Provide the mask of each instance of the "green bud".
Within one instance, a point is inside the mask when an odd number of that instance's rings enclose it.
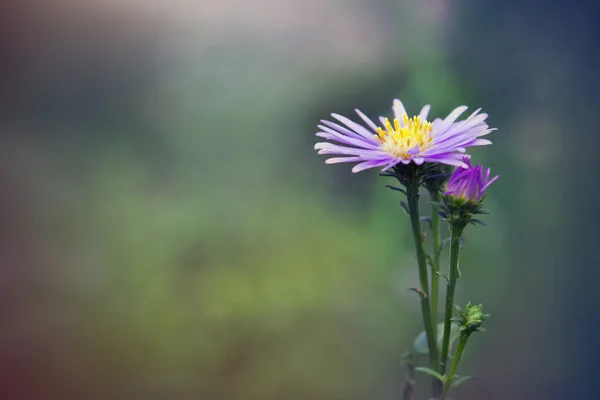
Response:
[[[483,314],[482,304],[477,305],[473,305],[469,302],[464,312],[460,307],[456,306],[457,310],[459,311],[460,317],[458,321],[460,324],[460,331],[465,334],[469,335],[476,331],[485,331],[481,326],[485,320],[489,317],[489,314]]]

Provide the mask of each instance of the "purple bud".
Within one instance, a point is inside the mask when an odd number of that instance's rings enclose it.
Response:
[[[490,170],[489,168],[484,172],[482,165],[472,166],[466,157],[463,160],[467,168],[460,167],[455,170],[448,181],[445,195],[450,195],[457,198],[478,203],[481,201],[485,191],[499,176],[495,177],[490,180]]]

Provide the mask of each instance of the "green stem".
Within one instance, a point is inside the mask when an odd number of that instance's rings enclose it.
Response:
[[[441,243],[440,228],[440,217],[438,213],[438,207],[432,204],[431,207],[432,232],[433,240],[433,260],[431,284],[431,299],[432,319],[434,334],[435,338],[437,335],[438,307],[439,301],[439,277],[438,273],[440,268],[440,252]],[[439,203],[440,199],[440,194],[438,190],[430,190],[430,194],[431,202]]]
[[[448,382],[444,388],[443,395],[442,393],[441,400],[445,399],[445,395],[446,395],[450,388],[450,384],[456,372],[458,366],[461,360],[469,335],[462,332],[460,339],[451,367],[450,372],[448,376]]]
[[[451,225],[452,234],[451,238],[450,261],[450,269],[447,287],[445,312],[444,331],[441,355],[440,360],[440,368],[439,372],[443,375],[445,375],[446,365],[448,358],[452,318],[454,307],[454,297],[459,271],[458,267],[460,246],[460,240],[464,225],[454,223],[456,224]]]
[[[429,288],[427,265],[422,235],[419,211],[419,182],[416,180],[406,185],[408,205],[415,247],[417,256],[420,283],[423,294],[421,296],[421,305],[423,321],[427,338],[431,364],[431,368],[435,370],[437,366],[438,358],[438,350],[434,333],[428,296]],[[434,382],[437,381],[434,377]]]
[[[449,379],[452,379],[456,372],[458,365],[462,359],[462,355],[468,339],[470,335],[464,334],[464,331],[461,335],[460,340],[452,363],[449,375]]]

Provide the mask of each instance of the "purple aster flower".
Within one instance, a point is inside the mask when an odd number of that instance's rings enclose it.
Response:
[[[467,166],[467,168],[457,168],[451,176],[447,184],[445,195],[450,195],[455,198],[459,198],[466,201],[471,201],[478,204],[482,199],[485,191],[491,184],[500,177],[496,176],[490,180],[490,167],[484,172],[482,165],[472,166],[466,157],[463,161]]]
[[[383,117],[378,118],[382,127],[378,126],[358,109],[355,110],[366,125],[366,127],[338,114],[331,114],[340,124],[325,120],[321,121],[323,125],[317,125],[322,130],[315,135],[339,143],[323,142],[317,143],[315,147],[319,154],[341,155],[325,160],[328,164],[348,162],[358,162],[352,169],[354,173],[370,168],[383,167],[384,171],[400,163],[407,164],[413,162],[417,165],[430,162],[466,167],[463,157],[467,147],[491,144],[489,140],[479,138],[493,131],[485,122],[487,114],[479,114],[480,108],[472,113],[467,119],[457,122],[458,117],[466,111],[466,106],[459,106],[444,119],[437,118],[431,122],[426,121],[431,106],[424,106],[419,115],[409,118],[401,101],[395,98],[393,105],[394,118],[392,122]]]

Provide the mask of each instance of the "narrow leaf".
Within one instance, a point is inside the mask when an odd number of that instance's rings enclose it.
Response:
[[[471,221],[470,221],[473,225],[478,224],[485,227],[488,225],[486,223],[478,219],[471,219]]]
[[[401,207],[403,208],[407,215],[410,215],[409,209],[407,203],[403,201],[401,201],[400,204]]]
[[[398,191],[406,195],[407,195],[407,192],[403,189],[393,186],[389,185],[387,185],[384,187],[391,189],[395,191]]]
[[[425,223],[425,222],[429,224],[429,228],[432,229],[433,229],[432,221],[431,217],[427,216],[423,216],[419,218],[421,219],[420,220],[421,224]]]
[[[451,390],[457,387],[463,383],[467,381],[475,379],[475,377],[469,376],[463,376],[461,377],[455,376],[452,380],[449,386]]]
[[[445,377],[436,371],[435,371],[432,369],[424,367],[419,367],[415,368],[415,371],[419,371],[425,373],[434,377],[441,381],[443,383],[445,383]]]

